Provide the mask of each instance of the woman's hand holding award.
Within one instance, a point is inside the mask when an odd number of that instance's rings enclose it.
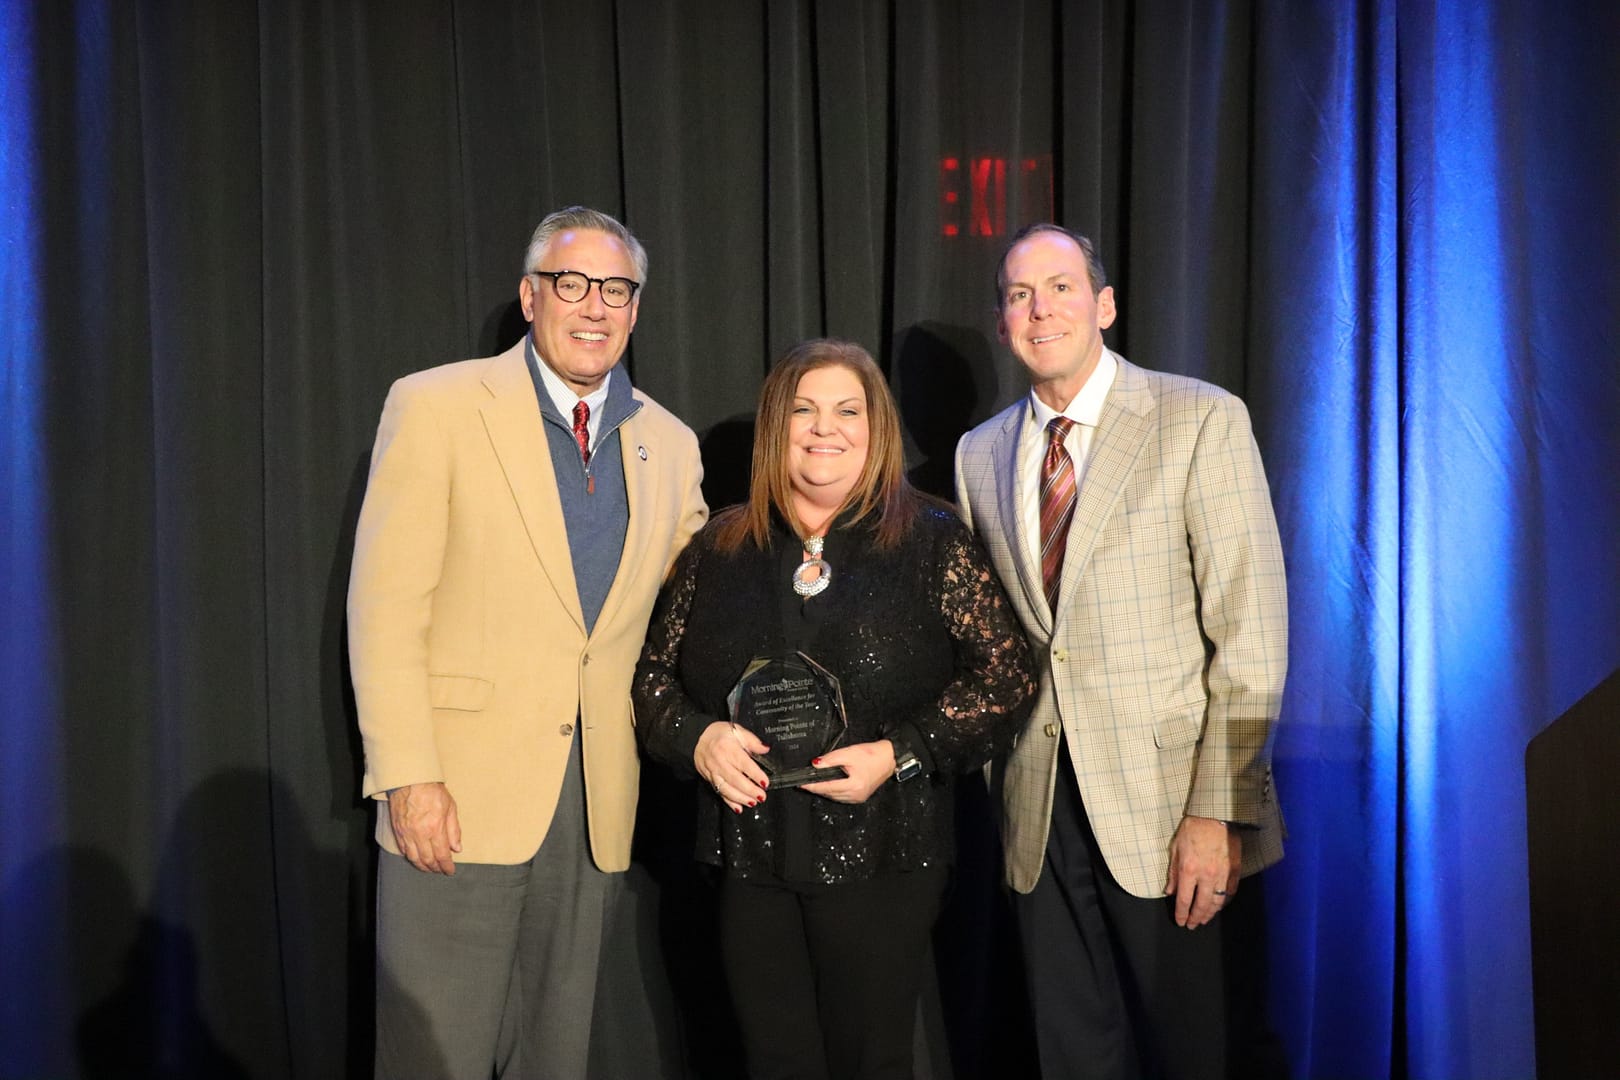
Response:
[[[731,721],[751,731],[769,748],[766,753],[752,755],[769,774],[772,790],[843,777],[846,771],[841,767],[816,768],[810,762],[838,746],[846,733],[847,719],[839,680],[802,652],[777,657],[757,657],[749,663],[727,699]]]

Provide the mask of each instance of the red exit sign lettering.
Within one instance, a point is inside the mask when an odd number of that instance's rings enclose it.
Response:
[[[941,232],[944,237],[970,236],[1003,237],[1008,231],[1009,186],[1016,194],[1016,210],[1023,223],[1053,220],[1055,207],[1051,154],[1024,158],[947,156],[941,160]]]

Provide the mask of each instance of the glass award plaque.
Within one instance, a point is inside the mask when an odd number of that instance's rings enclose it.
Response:
[[[727,699],[732,722],[751,730],[769,749],[765,754],[753,756],[769,774],[772,789],[789,788],[847,775],[842,766],[815,768],[810,761],[838,746],[846,731],[847,721],[839,680],[802,652],[776,657],[760,657],[750,661]]]

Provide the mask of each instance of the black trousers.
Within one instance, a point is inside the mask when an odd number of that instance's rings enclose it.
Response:
[[[924,962],[947,882],[947,870],[937,867],[838,885],[726,878],[721,890],[720,931],[724,968],[739,1023],[750,1076],[755,1080],[911,1080],[915,1022]]]
[[[1212,923],[1191,932],[1175,924],[1173,897],[1142,899],[1125,892],[1108,871],[1085,812],[1068,752],[1062,750],[1045,865],[1032,893],[1014,894],[1042,1073],[1045,1080],[1076,1078],[1203,1080],[1286,1076],[1286,1065],[1279,1045],[1264,1027],[1262,1005],[1264,964],[1263,902],[1257,877],[1249,877]]]

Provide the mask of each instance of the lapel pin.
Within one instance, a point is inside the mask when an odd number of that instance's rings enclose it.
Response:
[[[641,460],[646,461],[648,458],[648,451],[644,445],[638,445],[637,452]]]

